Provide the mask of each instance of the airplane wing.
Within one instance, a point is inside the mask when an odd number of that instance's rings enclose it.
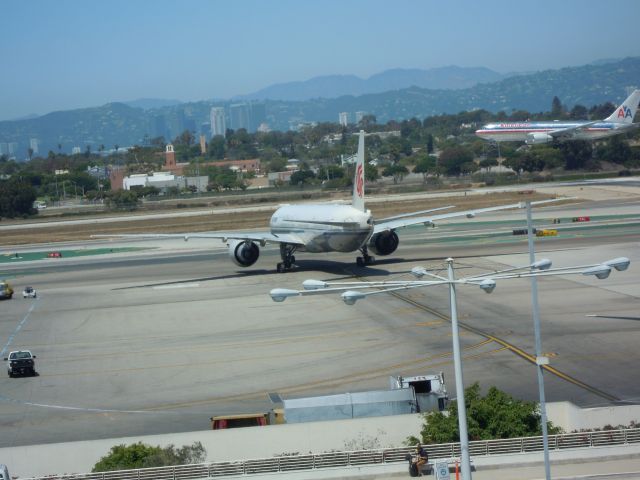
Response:
[[[130,238],[137,239],[180,238],[186,241],[192,238],[211,239],[220,239],[224,244],[229,240],[240,240],[253,241],[263,246],[268,243],[282,244],[283,243],[304,246],[304,241],[295,235],[289,234],[275,234],[268,232],[235,232],[217,232],[162,234],[106,234],[92,235],[92,238]]]
[[[513,204],[469,210],[441,214],[429,216],[420,216],[409,218],[401,218],[383,222],[376,223],[373,234],[394,230],[414,225],[422,224],[426,226],[440,220],[459,217],[473,218],[478,214],[496,211],[518,208],[524,208],[524,203]],[[531,202],[532,206],[559,201],[556,199],[551,199]]]
[[[601,123],[603,121],[599,120],[579,125],[573,127],[563,128],[554,130],[547,133],[555,138],[569,137],[573,135],[576,131],[582,130],[597,123]]]

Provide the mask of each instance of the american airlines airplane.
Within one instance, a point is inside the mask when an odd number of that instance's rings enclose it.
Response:
[[[603,120],[584,122],[562,122],[558,121],[536,122],[514,122],[488,123],[474,133],[478,136],[486,140],[498,142],[505,141],[523,141],[529,145],[549,143],[558,140],[562,141],[571,140],[595,140],[627,132],[640,126],[640,123],[632,123],[640,100],[640,90],[635,90],[610,116]]]
[[[361,252],[362,256],[357,257],[357,265],[362,266],[372,264],[374,260],[369,251],[381,256],[390,255],[398,248],[399,240],[396,230],[412,225],[429,225],[439,220],[457,217],[473,218],[476,214],[514,208],[524,208],[521,203],[471,210],[431,215],[426,214],[453,208],[449,206],[403,214],[375,221],[370,211],[365,208],[364,155],[364,132],[360,130],[353,191],[351,204],[312,204],[284,205],[277,209],[270,219],[270,231],[190,233],[178,234],[142,234],[96,235],[92,237],[145,238],[193,238],[220,239],[227,244],[229,257],[239,267],[250,267],[258,260],[261,248],[268,244],[279,244],[282,261],[276,265],[278,273],[290,270],[295,263],[295,252],[319,253],[324,252]],[[544,200],[531,203],[538,204],[552,202],[556,200]]]

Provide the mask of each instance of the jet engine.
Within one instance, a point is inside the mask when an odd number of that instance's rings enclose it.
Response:
[[[256,243],[249,241],[237,240],[229,243],[228,246],[230,259],[237,265],[243,267],[248,267],[254,264],[259,259],[259,247]]]
[[[527,136],[525,143],[529,145],[550,143],[554,141],[554,137],[545,133],[532,133]]]
[[[397,248],[399,244],[399,239],[395,231],[386,231],[373,235],[369,241],[368,248],[376,254],[383,256],[393,253]]]

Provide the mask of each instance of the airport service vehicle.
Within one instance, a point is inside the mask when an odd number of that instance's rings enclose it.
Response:
[[[0,281],[0,299],[11,299],[13,295],[14,292],[11,286],[8,282],[4,281]]]
[[[35,289],[31,286],[26,286],[23,290],[22,295],[23,293],[23,298],[37,298],[37,293]]]
[[[294,254],[297,250],[312,253],[361,251],[362,256],[357,257],[357,266],[373,264],[375,260],[368,252],[383,256],[390,255],[398,248],[399,240],[396,230],[413,225],[429,226],[440,220],[458,217],[473,218],[476,214],[514,208],[523,208],[525,204],[521,203],[479,209],[429,215],[424,214],[455,208],[451,206],[435,208],[374,220],[370,210],[365,209],[365,172],[364,131],[360,131],[355,168],[354,187],[351,204],[320,204],[284,205],[277,209],[270,219],[270,231],[256,232],[228,232],[161,234],[131,234],[93,235],[93,237],[146,238],[220,239],[227,244],[230,261],[241,267],[249,267],[257,262],[261,248],[268,244],[278,244],[282,261],[277,264],[277,272],[289,271],[296,262]],[[532,205],[551,202],[556,200],[532,201]]]
[[[35,362],[36,356],[32,354],[29,350],[22,350],[10,352],[9,356],[4,358],[7,363],[8,376],[13,377],[17,375],[24,375],[28,374],[32,376],[36,374],[35,367]]]
[[[505,141],[520,141],[530,145],[550,143],[556,141],[581,140],[595,140],[629,132],[639,127],[640,123],[633,123],[640,99],[640,90],[635,90],[610,116],[603,120],[587,122],[583,121],[563,122],[557,120],[542,122],[510,122],[490,123],[485,125],[475,132],[477,136],[486,140],[498,142]]]

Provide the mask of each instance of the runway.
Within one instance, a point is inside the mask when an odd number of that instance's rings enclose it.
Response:
[[[458,224],[443,225],[427,231],[411,229],[401,235],[399,251],[369,268],[356,268],[353,254],[298,255],[298,270],[285,274],[274,273],[279,254],[272,248],[264,248],[255,269],[241,269],[230,262],[222,243],[163,241],[134,243],[157,248],[120,254],[21,263],[0,267],[19,292],[25,284],[35,285],[39,294],[37,301],[19,298],[0,303],[0,349],[30,348],[37,356],[38,377],[28,378],[0,377],[0,447],[41,443],[208,429],[211,415],[267,411],[271,406],[267,393],[278,392],[283,398],[387,388],[390,374],[410,375],[444,371],[451,398],[455,397],[447,288],[435,287],[396,296],[382,294],[346,307],[337,294],[291,299],[282,304],[273,303],[267,292],[273,287],[300,288],[304,279],[405,278],[415,264],[441,270],[444,257],[455,257],[458,276],[527,262],[526,239],[509,235],[511,227],[522,227],[512,212]],[[555,371],[544,375],[548,401],[569,400],[586,407],[640,401],[636,370],[640,356],[639,251],[640,209],[630,201],[599,204],[550,208],[534,215],[540,225],[552,218],[592,211],[603,217],[598,222],[562,232],[562,222],[559,237],[537,240],[537,258],[550,257],[556,266],[589,263],[625,255],[633,260],[630,269],[600,281],[591,277],[540,279],[543,346]],[[458,289],[466,386],[478,381],[483,388],[494,385],[519,398],[537,400],[536,372],[527,355],[533,355],[533,331],[528,280],[501,282],[491,296],[472,286]]]

